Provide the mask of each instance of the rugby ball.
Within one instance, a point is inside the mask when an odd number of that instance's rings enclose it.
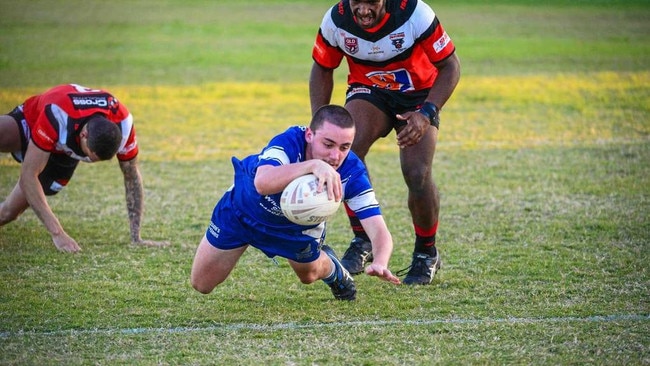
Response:
[[[283,213],[291,222],[301,225],[309,226],[318,224],[325,221],[335,213],[340,205],[340,202],[328,199],[327,191],[317,192],[318,184],[317,178],[312,174],[308,174],[297,178],[287,185],[282,193],[280,201],[280,206]]]

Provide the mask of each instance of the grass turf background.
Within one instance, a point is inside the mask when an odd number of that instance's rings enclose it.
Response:
[[[650,166],[648,107],[650,103],[648,2],[553,2],[501,1],[487,5],[477,1],[436,2],[432,4],[456,45],[464,67],[460,86],[443,111],[440,141],[433,172],[443,194],[439,243],[446,264],[431,287],[397,287],[358,275],[359,299],[355,304],[336,302],[325,285],[301,286],[284,260],[277,266],[258,252],[249,249],[227,282],[206,297],[193,291],[188,284],[190,262],[216,200],[232,182],[229,156],[256,153],[269,137],[293,123],[307,123],[309,110],[307,84],[312,40],[328,1],[186,2],[182,1],[88,2],[0,2],[0,107],[7,112],[30,95],[56,83],[72,82],[109,88],[135,114],[147,195],[143,237],[171,241],[171,247],[162,249],[129,247],[122,183],[116,162],[82,165],[67,189],[49,201],[64,226],[85,250],[77,256],[58,253],[35,216],[30,212],[0,230],[0,364],[331,364],[496,364],[649,363],[648,242],[650,238]],[[412,233],[393,135],[377,143],[367,161],[396,244],[391,266],[394,271],[410,264]],[[330,223],[328,242],[342,254],[350,238],[344,214],[340,213]],[[0,157],[0,196],[6,196],[15,182],[20,167],[6,154]],[[345,72],[338,70],[335,102],[342,103]]]

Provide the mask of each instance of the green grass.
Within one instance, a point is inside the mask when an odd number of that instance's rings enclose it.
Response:
[[[329,1],[186,2],[182,1],[92,2],[0,1],[0,110],[8,111],[29,95],[60,81],[108,87],[132,110],[136,119],[146,191],[145,238],[171,241],[168,249],[130,247],[123,186],[116,161],[81,165],[69,187],[49,201],[65,228],[84,248],[78,256],[56,252],[49,236],[31,210],[0,231],[0,364],[249,364],[412,364],[650,364],[650,278],[648,274],[650,231],[650,68],[648,46],[650,8],[646,1],[551,2],[541,6],[525,0],[491,2],[443,1],[435,8],[457,45],[463,65],[462,83],[444,110],[434,173],[443,195],[439,244],[445,264],[431,287],[395,287],[364,275],[358,277],[358,301],[350,304],[335,301],[325,284],[301,285],[285,260],[276,265],[256,250],[247,251],[229,279],[208,296],[197,294],[188,283],[193,254],[205,229],[214,203],[233,181],[229,157],[256,153],[271,135],[308,118],[307,82],[314,31]],[[396,246],[390,265],[394,271],[410,264],[412,233],[394,138],[392,134],[375,146],[367,161]],[[340,211],[330,224],[328,242],[341,254],[350,238],[344,213]],[[0,156],[0,197],[6,196],[15,183],[20,167],[5,153]],[[335,102],[342,103],[344,73],[339,73]]]
[[[45,0],[15,1],[2,0],[0,7],[0,86],[46,86],[71,80],[90,85],[196,85],[204,82],[243,81],[282,83],[293,82],[306,83],[311,65],[311,49],[320,19],[332,1],[262,1],[248,2],[160,0],[155,2],[118,0],[109,2],[75,0],[53,3]],[[491,2],[488,6],[476,1],[440,1],[434,8],[459,49],[464,75],[491,75],[569,72],[618,71],[646,71],[650,62],[650,26],[648,20],[649,1],[596,1],[591,5],[570,1],[552,1],[543,6],[520,0]],[[339,80],[344,80],[345,72],[339,72]]]

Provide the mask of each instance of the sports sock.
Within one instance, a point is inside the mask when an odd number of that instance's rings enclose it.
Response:
[[[438,222],[431,228],[425,229],[414,224],[416,236],[414,248],[414,252],[418,253],[422,253],[426,254],[430,256],[437,256],[437,250],[435,246],[436,242],[436,234],[438,226]]]
[[[335,261],[330,258],[330,259],[332,263],[332,269],[330,273],[327,277],[323,278],[323,280],[326,284],[330,284],[332,283],[338,278],[343,277],[339,274],[341,271],[338,267]]]
[[[344,204],[345,209],[348,216],[351,228],[355,237],[358,237],[366,241],[371,242],[367,234],[364,230],[358,218],[355,214],[353,210],[350,209],[346,202]]]

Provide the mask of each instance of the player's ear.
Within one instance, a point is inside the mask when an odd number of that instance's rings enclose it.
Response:
[[[306,131],[305,132],[305,138],[308,143],[309,143],[313,142],[314,134],[311,128],[307,127]]]
[[[86,123],[82,128],[79,134],[79,137],[82,138],[87,138],[88,136],[88,128]]]

